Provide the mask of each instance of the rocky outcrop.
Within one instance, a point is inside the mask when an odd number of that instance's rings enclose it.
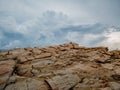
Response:
[[[0,90],[120,90],[120,50],[118,50],[108,51],[108,47],[98,47],[90,48],[79,46],[78,44],[71,42],[72,43],[67,43],[62,45],[54,46],[50,46],[42,48],[41,47],[27,48],[22,48],[11,50],[6,51],[0,53]]]

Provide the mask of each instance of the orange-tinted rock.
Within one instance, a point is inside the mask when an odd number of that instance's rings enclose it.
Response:
[[[13,72],[15,65],[15,61],[11,60],[6,60],[4,61],[0,61],[0,90],[2,90],[5,86],[7,83],[10,76]]]
[[[19,63],[23,63],[29,60],[25,57],[21,56],[20,55],[17,59]]]
[[[8,67],[9,68],[5,67],[0,67],[0,75],[8,72],[12,70],[12,69]]]
[[[112,50],[114,51],[110,51],[111,57],[115,59],[120,59],[120,50]]]
[[[76,85],[80,80],[80,78],[78,76],[74,75],[65,75],[63,76],[56,76],[50,79],[46,80],[50,86],[51,86],[52,90],[68,90]]]
[[[0,75],[8,72],[12,71],[14,66],[15,66],[15,62],[12,60],[8,60],[4,61],[1,61],[0,64]]]
[[[5,89],[6,90],[50,90],[49,87],[45,82],[38,80],[30,78],[26,79],[23,79],[16,82],[7,86]]]
[[[46,58],[51,56],[51,53],[43,53],[34,57],[36,58],[34,59],[37,59]]]
[[[80,46],[76,43],[70,42],[71,43],[66,43],[61,45],[51,46],[46,47],[42,48],[43,47],[25,48],[18,48],[13,50],[9,50],[5,52],[1,52],[0,55],[0,90],[3,90],[3,88],[6,90],[115,90],[119,90],[120,78],[120,50],[118,50],[108,51],[108,48],[104,47],[95,47],[89,48]]]
[[[32,75],[32,71],[31,73],[32,67],[32,65],[31,64],[23,65],[25,64],[21,65],[18,65],[17,70],[17,74],[21,75],[22,76],[31,77]]]

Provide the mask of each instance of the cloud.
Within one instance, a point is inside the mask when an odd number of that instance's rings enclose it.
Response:
[[[108,49],[120,49],[120,41],[119,43],[120,37],[120,28],[112,27],[105,27],[104,25],[98,24],[89,25],[91,24],[87,25],[82,25],[81,27],[79,26],[80,27],[77,26],[73,28],[72,26],[72,32],[70,29],[68,32],[65,38],[65,39],[69,41],[73,41],[79,43],[81,45],[92,47],[95,46],[106,46],[110,48]]]
[[[109,28],[109,32],[107,32],[103,35],[107,38],[105,40],[101,42],[101,45],[109,47],[111,49],[120,49],[120,29],[113,28]]]
[[[86,46],[98,46],[102,45],[103,46],[107,46],[114,49],[119,48],[120,45],[119,40],[120,31],[119,27],[117,30],[115,27],[111,27],[111,28],[102,24],[97,23],[95,24],[78,25],[74,25],[74,24],[70,18],[68,18],[68,16],[60,12],[58,13],[54,11],[46,11],[40,16],[26,21],[22,23],[17,23],[16,19],[14,17],[10,16],[6,17],[6,16],[1,18],[0,21],[0,49],[9,49],[25,47],[44,46],[59,44],[65,43],[68,42],[75,42],[81,45]]]
[[[120,6],[120,1],[118,0],[84,0],[50,0],[52,1],[46,0],[37,0],[33,1],[25,0],[11,0],[11,2],[8,1],[10,0],[0,0],[0,15],[7,16],[11,16],[15,18],[17,22],[19,22],[20,23],[34,18],[37,17],[47,10],[49,10],[57,12],[61,12],[68,15],[68,17],[72,19],[73,20],[75,24],[91,24],[100,23],[110,25],[114,25],[119,26],[120,20],[119,16],[120,16],[119,8]]]
[[[6,31],[4,32],[8,32],[9,30],[9,32],[16,31],[16,29],[15,29],[17,26],[16,20],[12,17],[10,16],[6,17],[0,17],[0,29]]]
[[[37,46],[41,46],[50,45],[54,43],[55,43],[56,39],[55,34],[54,36],[54,32],[56,32],[60,30],[60,28],[61,28],[70,24],[70,22],[67,17],[67,15],[65,15],[62,13],[57,13],[53,11],[47,11],[43,13],[42,16],[38,17],[35,18],[24,22],[20,24],[16,22],[15,18],[8,16],[10,17],[4,17],[4,18],[0,20],[0,45],[1,49],[9,49],[17,47],[26,47],[31,46],[29,47]]]

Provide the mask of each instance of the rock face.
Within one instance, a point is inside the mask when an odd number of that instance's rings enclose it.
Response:
[[[75,43],[71,42],[62,45],[54,46],[50,46],[42,48],[41,47],[27,48],[21,48],[13,50],[10,50],[3,52],[0,53],[0,90],[120,90],[120,50],[118,50],[108,51],[107,47],[99,47],[89,48],[80,46]]]

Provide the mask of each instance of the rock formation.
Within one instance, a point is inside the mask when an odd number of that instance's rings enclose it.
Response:
[[[90,48],[79,46],[78,44],[74,43],[70,42],[72,43],[67,43],[62,45],[54,46],[50,46],[43,48],[39,47],[29,48],[22,48],[11,50],[6,51],[0,53],[0,90],[120,90],[120,50],[118,50],[108,51],[108,47],[98,47]]]

